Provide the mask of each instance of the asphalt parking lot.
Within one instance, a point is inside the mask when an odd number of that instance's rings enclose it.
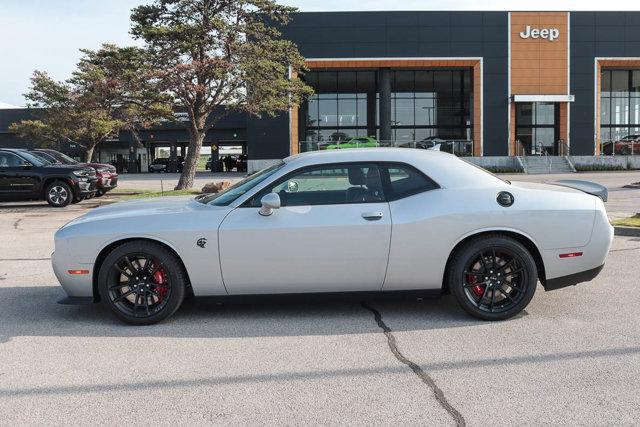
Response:
[[[640,259],[640,238],[616,237],[605,270],[592,282],[548,293],[540,288],[524,314],[510,321],[495,323],[479,322],[467,316],[449,295],[438,300],[388,299],[362,301],[338,299],[276,299],[224,302],[209,299],[189,301],[170,321],[149,327],[134,327],[121,324],[100,306],[62,306],[55,303],[63,294],[49,266],[54,233],[62,224],[105,201],[94,199],[61,210],[33,204],[0,206],[0,424],[205,424],[437,424],[502,425],[525,424],[640,424],[640,320],[638,282]],[[620,206],[626,206],[630,197],[620,198]]]

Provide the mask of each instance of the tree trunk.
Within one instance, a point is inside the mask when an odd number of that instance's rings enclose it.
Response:
[[[91,144],[86,147],[84,155],[84,162],[87,163],[91,163],[93,154],[96,144]]]
[[[180,190],[189,189],[193,187],[194,180],[200,155],[202,144],[206,133],[198,131],[190,133],[190,141],[188,147],[188,151],[184,161],[183,169],[176,187],[175,190]]]

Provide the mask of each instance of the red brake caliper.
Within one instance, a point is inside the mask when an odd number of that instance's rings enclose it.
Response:
[[[166,295],[168,291],[168,286],[166,285],[167,281],[166,274],[165,270],[163,268],[159,268],[154,274],[154,279],[156,283],[156,289],[162,300]]]
[[[479,284],[474,286],[470,289],[474,292],[474,294],[481,298],[484,294],[484,285]],[[467,282],[471,285],[477,283],[477,277],[473,275],[467,275]]]

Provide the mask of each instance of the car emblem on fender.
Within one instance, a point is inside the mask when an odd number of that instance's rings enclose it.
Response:
[[[197,246],[199,246],[201,248],[205,248],[207,241],[207,239],[205,238],[201,238],[197,240]]]

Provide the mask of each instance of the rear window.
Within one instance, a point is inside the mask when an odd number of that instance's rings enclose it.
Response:
[[[429,178],[414,168],[408,165],[395,164],[393,165],[388,165],[387,169],[390,181],[390,184],[394,199],[398,199],[410,196],[419,193],[439,188],[439,185]]]

